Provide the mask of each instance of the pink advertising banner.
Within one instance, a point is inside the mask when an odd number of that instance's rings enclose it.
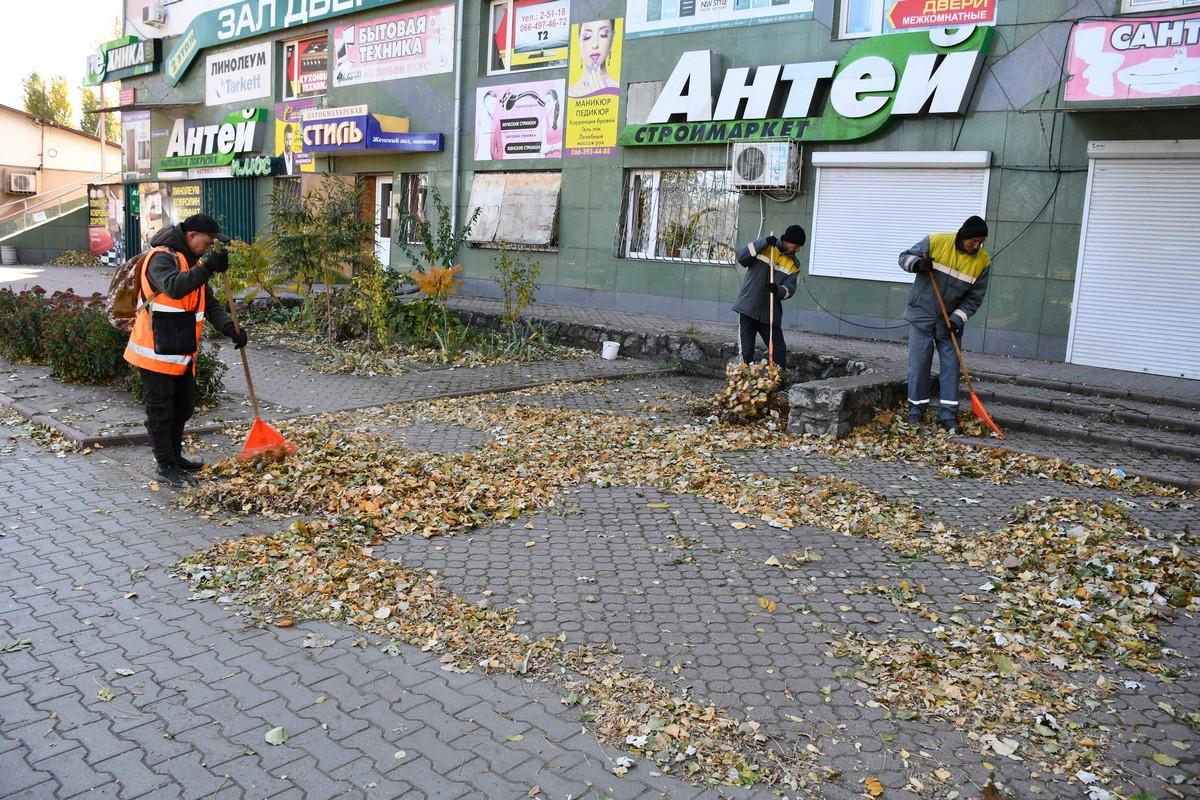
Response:
[[[482,161],[496,161],[521,158],[558,158],[562,156],[563,140],[563,98],[566,82],[560,79],[476,88],[475,159]]]
[[[333,82],[336,87],[452,72],[454,45],[454,6],[439,7],[334,27],[334,53]]]
[[[1064,102],[1122,101],[1200,96],[1200,11],[1173,16],[1141,17],[1122,17],[1117,19],[1080,21],[1073,27],[1068,54],[1068,76],[1064,92]]]

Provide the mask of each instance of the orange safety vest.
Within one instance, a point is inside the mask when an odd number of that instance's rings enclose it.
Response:
[[[154,292],[148,277],[149,258],[146,268],[142,270],[139,298],[150,298],[140,302],[135,318],[135,322],[124,355],[125,360],[135,366],[164,374],[181,375],[190,369],[195,372],[195,353],[188,355],[164,355],[156,353],[151,320],[152,312],[195,314],[196,339],[199,343],[205,316],[205,306],[206,294],[204,286],[178,300],[169,297],[161,292]],[[155,247],[154,251],[171,253],[178,259],[181,273],[190,270],[184,255],[165,247]]]

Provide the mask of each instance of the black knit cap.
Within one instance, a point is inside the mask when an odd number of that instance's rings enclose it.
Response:
[[[963,224],[957,233],[956,238],[959,241],[976,238],[986,238],[989,234],[988,226],[982,218],[972,214]]]
[[[799,246],[803,246],[806,240],[806,234],[803,228],[799,225],[791,225],[786,229],[781,238],[782,241]]]
[[[196,232],[209,235],[223,243],[227,243],[231,241],[230,237],[221,233],[219,224],[211,215],[199,213],[190,216],[181,222],[181,226],[185,232]]]

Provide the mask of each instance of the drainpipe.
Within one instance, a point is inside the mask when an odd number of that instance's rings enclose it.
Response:
[[[105,159],[107,146],[106,129],[106,112],[101,110],[99,114],[99,129],[97,133],[100,139],[100,180],[104,182],[106,174],[106,166]],[[105,109],[104,94],[104,84],[102,81],[99,87],[99,104],[101,109]]]
[[[462,110],[463,58],[464,0],[457,0],[456,7],[455,72],[454,123],[452,129],[454,136],[452,156],[452,177],[450,211],[450,231],[457,231],[457,211],[459,203],[459,181],[461,158],[461,132]]]

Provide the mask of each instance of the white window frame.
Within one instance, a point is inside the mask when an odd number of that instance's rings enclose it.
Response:
[[[422,240],[415,238],[414,226],[410,223],[406,224],[406,218],[403,214],[410,214],[418,220],[427,221],[427,207],[429,183],[428,173],[401,173],[396,181],[396,185],[393,191],[394,212],[392,228],[393,240],[402,245],[420,245]]]
[[[491,0],[488,12],[488,36],[487,75],[499,75],[567,66],[570,52],[570,0]],[[508,28],[508,39],[506,52],[510,55],[506,63],[497,50],[496,37],[503,14],[506,10],[511,20],[515,17],[516,5],[565,5],[567,24],[566,29],[568,36],[567,43],[562,52],[562,58],[544,61],[539,63],[514,66],[511,62],[514,45],[515,26],[510,24]]]
[[[956,231],[965,219],[973,214],[985,217],[991,154],[987,151],[904,152],[899,151],[814,153],[811,160],[816,170],[814,210],[809,269],[810,275],[911,284],[914,276],[898,267],[898,255],[930,233]]]
[[[839,39],[849,39],[864,38],[882,34],[883,28],[883,21],[886,10],[885,5],[891,5],[883,0],[839,0]],[[849,31],[850,20],[855,16],[852,12],[852,6],[857,8],[860,14],[866,8],[866,17],[872,27],[868,30]]]
[[[687,167],[667,169],[634,169],[627,172],[624,193],[624,208],[619,231],[619,257],[631,259],[681,261],[715,264],[732,264],[736,253],[737,221],[740,197],[732,187],[732,177],[725,167]],[[684,202],[671,208],[663,206],[668,193],[663,190],[663,176],[675,172],[711,173],[708,180],[677,194]],[[687,223],[696,245],[670,250],[672,223]]]
[[[1121,0],[1119,14],[1133,14],[1151,11],[1178,9],[1200,6],[1200,0]]]

